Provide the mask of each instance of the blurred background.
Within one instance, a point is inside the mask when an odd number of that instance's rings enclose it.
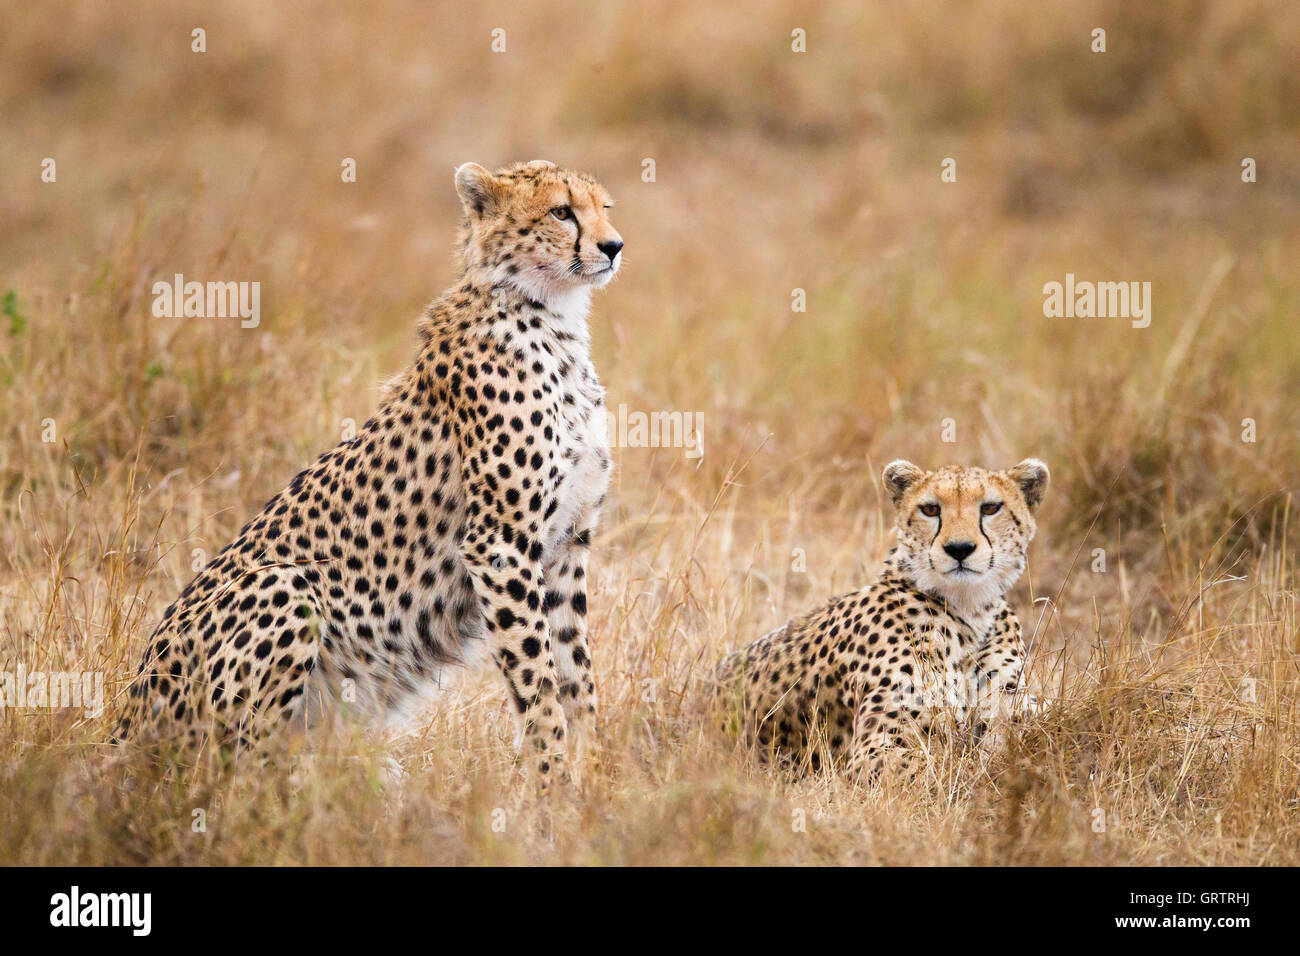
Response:
[[[756,1],[726,9],[675,0],[600,3],[125,3],[8,1],[0,34],[0,490],[0,658],[102,666],[119,689],[153,621],[191,574],[193,549],[214,553],[259,505],[375,406],[377,384],[413,358],[418,311],[453,280],[454,166],[542,158],[595,173],[617,198],[614,220],[627,243],[623,271],[593,307],[594,358],[613,407],[703,414],[704,460],[670,449],[617,449],[618,475],[596,570],[596,653],[612,714],[636,706],[647,678],[677,688],[718,654],[864,578],[889,540],[878,471],[892,457],[1004,467],[1032,454],[1048,461],[1054,477],[1019,610],[1045,592],[1057,608],[1039,634],[1044,678],[1068,660],[1087,673],[1108,641],[1205,662],[1207,641],[1234,651],[1211,668],[1222,686],[1296,642],[1294,614],[1260,637],[1238,627],[1293,597],[1291,496],[1300,468],[1300,232],[1300,6],[1278,0],[1171,0],[1157,4],[996,0],[957,4]],[[151,285],[181,272],[187,279],[261,282],[261,326],[220,319],[153,319]],[[1044,283],[1085,280],[1151,282],[1153,320],[1044,318]],[[10,724],[14,745],[90,737],[55,721],[42,729]],[[1194,610],[1197,643],[1177,644]],[[41,182],[44,159],[56,160],[57,181]],[[356,183],[341,179],[344,159],[356,160]],[[1244,159],[1255,160],[1257,182],[1242,182]]]

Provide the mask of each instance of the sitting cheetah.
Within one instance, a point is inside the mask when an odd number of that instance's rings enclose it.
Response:
[[[907,747],[909,735],[935,728],[943,716],[985,727],[997,718],[1032,711],[1036,703],[1020,690],[1024,652],[1019,623],[1003,597],[1025,568],[1027,547],[1035,531],[1034,514],[1046,490],[1050,473],[1042,462],[1030,458],[1004,472],[952,466],[929,473],[906,461],[894,461],[884,469],[883,480],[895,507],[898,539],[876,583],[835,599],[722,659],[716,674],[723,686],[736,688],[745,724],[765,751],[775,751],[786,761],[819,769],[826,759],[874,779],[887,761],[913,765],[916,753]]]
[[[592,290],[605,286],[620,269],[623,241],[608,219],[612,199],[590,176],[536,161],[492,173],[473,163],[457,168],[454,182],[463,204],[461,280],[430,305],[418,325],[420,345],[413,365],[388,384],[378,410],[353,439],[344,441],[296,476],[182,592],[151,637],[115,738],[141,731],[184,748],[208,740],[239,749],[264,739],[274,725],[315,726],[323,716],[345,714],[386,725],[409,715],[430,695],[448,666],[490,656],[503,675],[519,721],[516,742],[545,774],[594,719],[597,703],[587,636],[586,576],[589,546],[611,473],[603,391],[590,360],[587,318]]]

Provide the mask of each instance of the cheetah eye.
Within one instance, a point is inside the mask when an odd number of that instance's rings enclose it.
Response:
[[[569,220],[572,216],[572,212],[569,206],[558,206],[550,209],[550,214],[556,219],[562,221]]]
[[[990,516],[999,512],[1004,505],[1000,502],[986,502],[981,505],[980,512],[982,516]]]
[[[927,503],[920,506],[920,511],[928,517],[935,517],[939,515],[940,511],[940,506],[935,503]]]

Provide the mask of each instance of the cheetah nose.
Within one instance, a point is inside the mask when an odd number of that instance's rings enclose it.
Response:
[[[957,561],[961,562],[975,551],[976,544],[967,541],[949,542],[944,545],[944,552]]]
[[[611,263],[619,253],[625,244],[620,240],[598,242],[597,248],[608,257]]]

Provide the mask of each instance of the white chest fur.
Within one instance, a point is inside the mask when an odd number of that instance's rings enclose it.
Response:
[[[544,305],[530,297],[524,304],[524,324],[505,319],[498,331],[510,347],[540,364],[533,369],[539,380],[553,381],[549,393],[553,401],[557,476],[554,488],[554,501],[543,532],[543,563],[553,559],[561,545],[577,532],[592,527],[609,483],[612,466],[608,442],[604,394],[591,361],[587,318],[590,302],[590,289],[579,288],[559,296],[552,296]]]
[[[557,437],[560,449],[560,477],[556,488],[555,509],[547,523],[544,545],[544,560],[552,555],[557,547],[573,533],[591,526],[608,487],[612,465],[608,444],[603,391],[588,361],[575,364],[565,385],[565,396],[560,408],[561,429]]]

